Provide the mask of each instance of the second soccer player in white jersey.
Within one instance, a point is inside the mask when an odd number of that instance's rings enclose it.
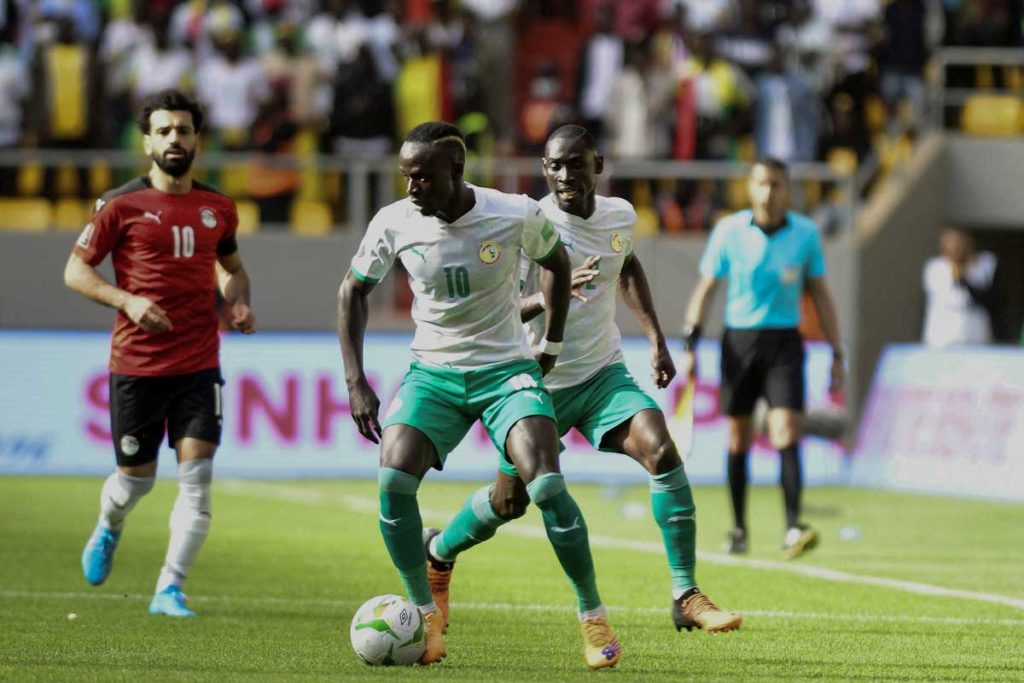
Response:
[[[426,617],[428,645],[420,663],[431,664],[446,656],[444,611],[432,600],[422,539],[423,530],[416,495],[421,480],[431,467],[439,469],[478,418],[485,425],[507,468],[514,466],[523,479],[525,494],[539,507],[554,550],[577,595],[586,664],[594,669],[614,666],[622,653],[598,594],[585,522],[558,469],[558,438],[551,399],[541,380],[542,371],[551,369],[560,350],[570,295],[571,266],[557,233],[534,200],[464,183],[465,144],[459,129],[447,123],[429,122],[410,130],[400,150],[399,163],[410,196],[380,210],[370,224],[339,292],[339,331],[352,413],[362,434],[375,442],[380,436],[380,527],[386,546],[410,596]],[[368,312],[366,297],[398,258],[406,268],[414,294],[412,314],[417,330],[411,347],[415,359],[385,417],[382,431],[377,417],[379,402],[362,369],[362,347]],[[546,293],[552,299],[537,362],[520,323],[517,277],[522,252],[548,273]]]
[[[652,346],[652,366],[657,387],[666,388],[676,373],[656,316],[646,276],[632,248],[636,212],[627,200],[596,195],[596,177],[604,168],[591,134],[581,126],[569,125],[555,130],[546,143],[543,167],[550,193],[539,204],[557,230],[574,266],[572,302],[566,324],[565,341],[557,364],[544,380],[552,393],[560,436],[574,427],[596,448],[631,456],[649,472],[652,513],[662,533],[672,580],[672,618],[677,630],[697,628],[724,633],[740,626],[741,616],[721,610],[698,589],[695,577],[695,507],[684,467],[657,403],[640,388],[624,364],[620,346],[621,336],[614,319],[618,289],[641,325]],[[450,581],[456,555],[492,536],[500,525],[524,514],[529,498],[514,466],[503,463],[495,483],[477,492],[443,531],[428,529],[425,533],[430,581],[435,602],[447,614]],[[539,271],[524,259],[521,313],[535,339],[544,329],[538,316],[545,308],[543,291],[538,291]]]

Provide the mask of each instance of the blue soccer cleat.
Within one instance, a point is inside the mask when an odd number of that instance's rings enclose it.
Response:
[[[191,610],[185,605],[186,597],[179,587],[172,584],[161,591],[155,594],[149,606],[149,612],[152,614],[161,614],[174,617],[193,617],[197,616],[195,612]]]
[[[108,576],[112,568],[113,555],[121,535],[120,531],[115,532],[99,523],[85,546],[82,556],[82,567],[85,578],[91,585],[97,586],[102,584]]]

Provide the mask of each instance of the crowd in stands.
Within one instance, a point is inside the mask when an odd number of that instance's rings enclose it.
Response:
[[[347,158],[392,155],[403,131],[426,119],[448,119],[464,130],[475,155],[535,155],[553,125],[581,121],[595,132],[606,155],[619,159],[740,160],[763,154],[794,162],[839,158],[855,166],[885,131],[913,129],[924,107],[924,75],[929,52],[938,44],[1021,45],[1021,1],[1017,0],[225,0],[0,0],[0,148],[138,148],[133,114],[142,97],[165,87],[193,90],[208,110],[207,150],[335,153]],[[283,220],[301,179],[297,171],[270,167],[250,175],[246,193],[262,201],[264,220]],[[686,210],[705,216],[700,184],[669,183],[646,187],[652,205],[667,191],[675,211],[658,210],[660,230],[706,229],[703,219],[688,220]],[[12,193],[9,168],[0,178],[0,193]]]

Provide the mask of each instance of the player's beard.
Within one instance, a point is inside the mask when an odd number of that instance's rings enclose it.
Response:
[[[162,171],[175,178],[179,178],[188,173],[194,158],[195,152],[182,149],[184,156],[177,158],[168,158],[165,150],[164,154],[158,154],[154,153],[151,157],[152,159]]]

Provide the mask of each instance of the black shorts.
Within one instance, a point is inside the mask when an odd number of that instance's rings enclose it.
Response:
[[[729,416],[743,416],[752,414],[757,400],[762,396],[766,399],[770,408],[785,408],[804,411],[804,371],[805,351],[802,338],[796,328],[770,329],[727,329],[722,339],[720,406],[722,413]]]
[[[192,437],[220,445],[222,426],[221,386],[223,382],[219,367],[193,373],[158,377],[146,377],[110,374],[110,403],[111,425],[116,461],[119,466],[134,466],[147,464],[156,461],[161,440],[166,432],[170,448],[182,437]]]

